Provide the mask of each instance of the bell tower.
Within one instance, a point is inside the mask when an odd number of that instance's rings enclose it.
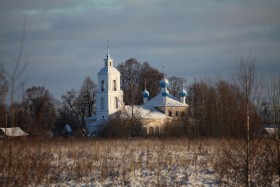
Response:
[[[113,65],[113,60],[110,56],[109,49],[109,43],[107,46],[107,54],[105,59],[104,60],[104,67],[99,71],[98,76],[98,89],[96,97],[97,99],[96,113],[97,121],[103,119],[108,120],[110,115],[122,109],[123,105],[123,93],[121,89],[120,88],[120,73]]]

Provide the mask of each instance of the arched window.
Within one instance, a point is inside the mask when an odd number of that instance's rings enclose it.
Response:
[[[159,135],[160,134],[160,130],[159,127],[156,127],[155,130],[155,135]]]
[[[102,80],[101,85],[101,90],[104,91],[105,89],[105,84],[104,80]]]
[[[155,133],[153,131],[153,127],[149,127],[149,133],[147,134],[152,135]]]
[[[116,81],[117,80],[113,80],[113,90],[116,91],[117,90]]]
[[[147,129],[147,127],[143,127],[142,130],[143,134],[146,135],[148,134]]]
[[[175,112],[176,117],[178,117],[178,111]]]
[[[101,109],[104,109],[105,107],[105,102],[104,104],[105,100],[104,102],[104,97],[101,97]]]
[[[182,117],[185,116],[185,112],[183,111],[181,114]]]
[[[172,116],[172,111],[169,111],[169,116]]]
[[[118,109],[118,99],[119,98],[115,97],[115,108]]]

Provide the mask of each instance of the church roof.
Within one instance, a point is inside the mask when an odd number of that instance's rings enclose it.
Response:
[[[189,105],[180,102],[178,99],[170,94],[167,95],[169,96],[164,97],[160,92],[158,95],[153,98],[142,105],[134,105],[133,108],[134,115],[143,119],[157,119],[169,117],[167,115],[157,109],[157,107],[186,107]],[[125,108],[125,110],[129,116],[131,115],[132,111],[132,106],[128,105],[126,105]]]
[[[165,114],[153,107],[145,105],[134,105],[133,108],[134,111],[133,112],[136,118],[147,119],[155,119],[166,118],[167,116]],[[132,112],[132,106],[128,105],[126,105],[125,108],[126,114],[129,116],[131,116]]]
[[[98,75],[102,75],[102,74],[106,75],[112,73],[119,73],[120,75],[120,73],[115,67],[111,66],[107,67],[109,66],[106,66],[102,68],[98,73]]]
[[[150,100],[148,101],[144,104],[142,104],[146,106],[159,107],[187,107],[188,105],[181,102],[175,97],[170,94],[168,94],[165,98],[164,100],[164,98],[161,93],[159,94]]]

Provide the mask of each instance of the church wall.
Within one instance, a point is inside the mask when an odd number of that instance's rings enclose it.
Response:
[[[179,118],[184,117],[188,114],[187,113],[188,108],[186,107],[158,107],[159,110],[163,112],[168,116],[175,118]]]
[[[144,124],[143,127],[144,134],[149,135],[156,135],[163,134],[164,132],[164,127],[166,124],[168,119],[167,118],[161,119],[161,118],[159,119],[143,119],[142,122]]]

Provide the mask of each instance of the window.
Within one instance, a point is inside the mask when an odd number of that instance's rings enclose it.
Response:
[[[155,135],[159,135],[160,134],[160,130],[159,127],[156,127],[155,130]]]
[[[149,133],[147,134],[152,135],[155,133],[153,131],[153,127],[149,127]]]
[[[181,114],[182,117],[185,116],[185,112],[183,111]]]
[[[144,127],[142,129],[143,134],[146,135],[148,134],[147,129],[148,128]]]
[[[116,91],[117,90],[116,81],[117,80],[113,80],[113,90]]]
[[[172,111],[169,111],[169,116],[172,116]]]
[[[119,98],[115,97],[115,108],[118,109],[118,99]]]
[[[111,63],[110,61],[110,65],[111,67]]]
[[[104,97],[101,97],[101,109],[104,109],[105,108]]]
[[[102,80],[101,85],[102,85],[101,90],[104,91],[105,89],[105,85],[104,80]]]
[[[175,112],[176,117],[178,117],[178,111]]]

